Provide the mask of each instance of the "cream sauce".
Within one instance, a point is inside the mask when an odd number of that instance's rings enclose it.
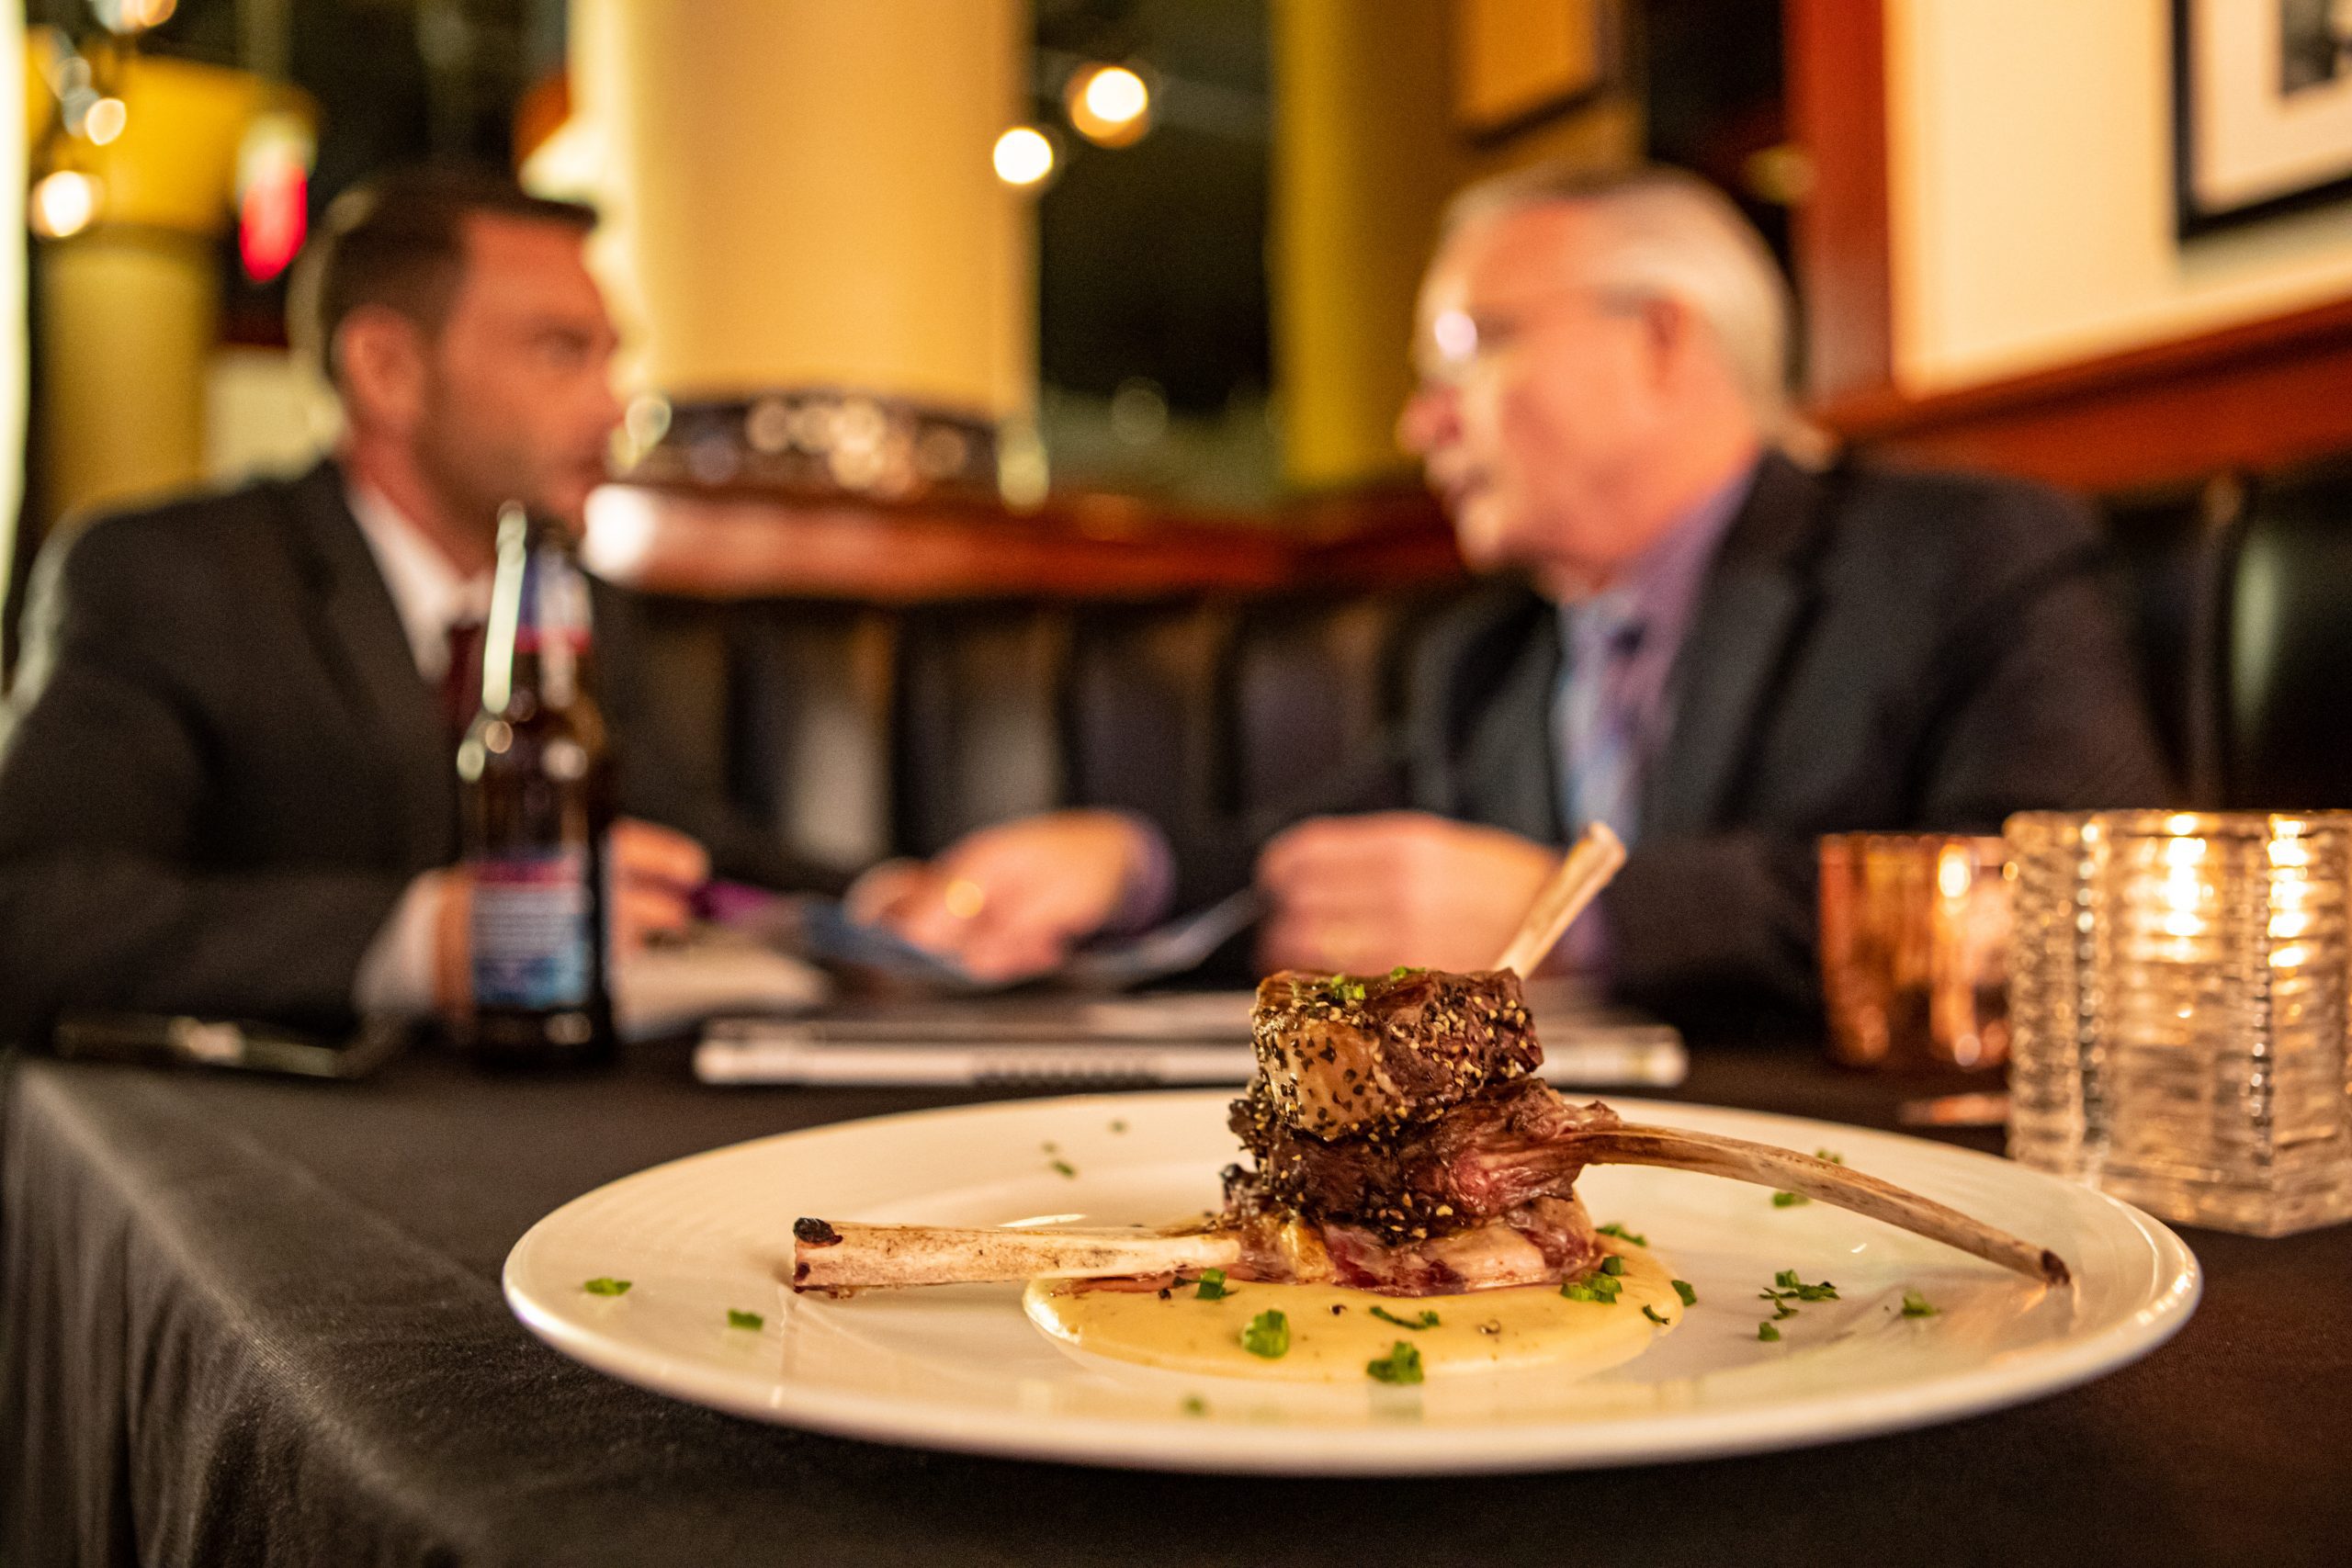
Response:
[[[1024,1293],[1024,1311],[1042,1331],[1080,1350],[1173,1371],[1279,1381],[1365,1382],[1367,1362],[1387,1356],[1399,1340],[1416,1347],[1427,1378],[1499,1370],[1538,1368],[1576,1376],[1600,1371],[1631,1359],[1679,1320],[1684,1309],[1668,1267],[1642,1247],[1612,1243],[1624,1261],[1620,1293],[1612,1304],[1570,1301],[1554,1285],[1518,1287],[1445,1296],[1404,1298],[1332,1286],[1234,1282],[1218,1301],[1201,1301],[1193,1285],[1176,1287],[1164,1301],[1157,1292],[1087,1288],[1069,1280],[1034,1280]],[[1253,1317],[1272,1309],[1288,1319],[1289,1349],[1271,1359],[1243,1348],[1242,1335]],[[1434,1312],[1438,1323],[1417,1330],[1374,1316],[1374,1307],[1411,1324]],[[1663,1327],[1644,1315],[1645,1304],[1668,1321]]]

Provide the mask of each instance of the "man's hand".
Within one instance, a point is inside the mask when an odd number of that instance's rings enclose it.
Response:
[[[607,910],[609,959],[616,967],[658,937],[684,931],[692,919],[691,897],[708,879],[708,855],[694,839],[640,819],[624,818],[615,823],[606,840],[610,897]],[[435,873],[439,890],[435,931],[434,992],[436,1010],[448,1018],[469,1012],[472,1004],[470,932],[471,883],[463,866]]]
[[[872,869],[853,886],[845,904],[850,918],[890,930],[910,942],[954,963],[978,980],[1001,981],[1027,977],[1055,967],[1080,943],[1123,914],[1156,915],[1130,908],[1153,893],[1148,886],[1166,853],[1150,829],[1134,818],[1104,810],[1069,810],[1032,817],[974,831],[930,863],[891,862]]]
[[[656,938],[682,933],[692,921],[692,897],[709,877],[709,858],[700,844],[682,833],[639,819],[624,818],[614,824],[607,840],[610,895],[611,955],[616,964]]]
[[[1261,930],[1259,958],[1268,967],[1375,973],[1402,964],[1460,971],[1485,968],[1501,951],[1543,883],[1559,863],[1559,851],[1498,829],[1465,825],[1418,811],[1308,819],[1274,838],[1259,856],[1256,879],[1270,908]]]

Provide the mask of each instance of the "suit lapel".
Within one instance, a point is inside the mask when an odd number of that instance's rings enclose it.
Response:
[[[376,744],[392,796],[389,803],[403,863],[420,867],[444,863],[455,853],[454,783],[451,748],[433,694],[420,675],[389,588],[345,500],[342,474],[333,464],[322,462],[288,489],[290,533],[311,592],[309,603],[313,637],[360,729]]]
[[[1775,453],[1765,457],[1748,500],[1732,526],[1701,593],[1672,675],[1673,719],[1663,754],[1650,768],[1643,806],[1644,834],[1688,833],[1715,826],[1755,739],[1758,720],[1782,670],[1789,642],[1810,607],[1812,592],[1799,558],[1817,531],[1824,499],[1822,482]]]
[[[1556,609],[1523,586],[1514,585],[1499,594],[1451,668],[1453,688],[1440,711],[1475,716],[1468,734],[1444,750],[1455,759],[1445,790],[1422,803],[1447,813],[1499,827],[1544,842],[1562,838],[1551,709],[1563,661]]]

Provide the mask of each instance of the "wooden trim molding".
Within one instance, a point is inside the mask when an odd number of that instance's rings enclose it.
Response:
[[[1458,578],[1464,570],[1442,515],[1426,491],[1374,491],[1308,502],[1255,519],[1190,517],[1126,497],[1059,497],[1034,513],[971,503],[901,505],[616,484],[599,491],[590,505],[585,557],[601,575],[647,591],[698,598],[808,597],[901,604],[985,597],[1143,599],[1196,593],[1254,593],[1320,587],[1360,588]]]
[[[1792,139],[1804,152],[1809,172],[1806,194],[1793,214],[1793,240],[1805,308],[1805,383],[1815,401],[1891,390],[1894,384],[1884,21],[1882,0],[1784,0],[1783,17],[1789,124]]]
[[[1845,439],[1920,462],[1994,469],[2086,491],[2112,491],[2195,479],[2224,471],[2272,471],[2352,449],[2352,300],[2343,301],[1981,386],[1915,400],[1883,389],[1819,404],[1812,416]]]

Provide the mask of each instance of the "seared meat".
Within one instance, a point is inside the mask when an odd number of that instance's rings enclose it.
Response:
[[[1413,1297],[1522,1285],[1553,1283],[1588,1272],[1600,1262],[1603,1249],[1580,1202],[1572,1196],[1536,1198],[1485,1224],[1424,1241],[1389,1245],[1367,1230],[1326,1224],[1322,1229],[1334,1282],[1353,1288]]]
[[[1328,976],[1288,970],[1264,979],[1258,989],[1252,1035],[1261,1073],[1252,1089],[1267,1113],[1301,1133],[1328,1140],[1380,1126],[1431,1117],[1490,1087],[1522,1077],[1543,1061],[1518,975],[1510,971],[1461,974],[1402,969],[1385,976]]]
[[[1391,1246],[1428,1239],[1492,1220],[1537,1198],[1569,1196],[1585,1162],[1575,1134],[1620,1125],[1619,1119],[1604,1106],[1571,1107],[1539,1079],[1521,1079],[1453,1106],[1429,1120],[1385,1123],[1351,1135],[1327,1140],[1299,1132],[1278,1114],[1261,1082],[1236,1101],[1228,1122],[1257,1162],[1255,1168],[1230,1167],[1226,1174],[1228,1208],[1261,1207],[1294,1212],[1325,1223],[1360,1226]]]

